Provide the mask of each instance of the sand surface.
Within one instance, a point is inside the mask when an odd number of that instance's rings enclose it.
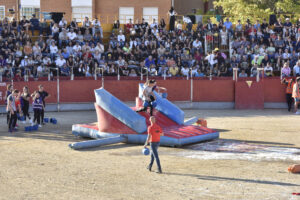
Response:
[[[164,174],[149,173],[146,168],[150,158],[141,154],[142,146],[138,145],[118,144],[105,147],[79,151],[72,150],[68,147],[70,143],[83,140],[72,135],[71,130],[72,124],[94,122],[96,118],[95,112],[74,112],[48,113],[47,117],[57,117],[59,124],[55,125],[48,124],[37,132],[26,132],[20,131],[11,135],[7,133],[6,116],[2,115],[0,121],[0,199],[10,200],[55,199],[89,200],[94,199],[168,199],[202,199],[206,200],[213,199],[253,199],[257,200],[266,199],[300,199],[300,196],[293,196],[293,192],[300,192],[300,175],[291,174],[287,172],[287,167],[294,163],[300,164],[300,116],[293,115],[284,110],[238,111],[234,110],[185,110],[186,118],[194,116],[200,116],[207,119],[209,127],[220,131],[220,140],[177,148],[160,147],[159,152]]]

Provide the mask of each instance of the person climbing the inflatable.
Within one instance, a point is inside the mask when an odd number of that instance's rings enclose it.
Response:
[[[154,92],[156,89],[160,91],[160,90],[164,90],[166,93],[167,89],[166,88],[157,86],[156,84],[156,80],[152,79],[153,80],[149,80],[145,83],[142,96],[143,102],[144,100],[143,107],[137,110],[136,112],[147,111],[148,107],[150,107],[150,114],[152,117],[153,113],[153,109],[156,105],[156,98]]]

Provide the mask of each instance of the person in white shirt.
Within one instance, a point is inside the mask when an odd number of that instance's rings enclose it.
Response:
[[[95,48],[95,52],[97,49],[100,53],[104,53],[104,45],[99,42],[98,42],[96,47]]]
[[[200,50],[201,53],[202,51],[202,45],[201,40],[200,42],[198,38],[195,38],[197,39],[193,41],[192,46],[192,53],[195,53],[195,51]]]
[[[300,76],[300,60],[298,60],[298,61],[294,67],[293,68],[293,75],[296,76]]]
[[[153,21],[151,25],[150,26],[151,29],[155,28],[153,27],[158,27],[158,23],[156,21],[154,17],[153,20]]]
[[[125,42],[125,36],[120,29],[120,32],[117,38],[118,41],[121,46],[122,46],[122,43],[124,46]]]
[[[272,76],[273,72],[273,69],[269,62],[268,62],[266,66],[264,68],[264,72],[265,76],[269,76],[268,77]]]
[[[189,69],[187,65],[185,65],[181,70],[181,74],[184,76],[189,76]]]
[[[193,26],[192,22],[190,18],[191,17],[184,16],[183,18],[183,22],[187,24],[187,27],[188,31],[191,31]]]
[[[43,65],[49,66],[51,63],[51,59],[47,56],[46,55],[43,59]]]
[[[54,41],[53,41],[50,47],[50,56],[51,60],[54,60],[54,57],[56,57],[56,55],[58,51],[58,50],[57,46],[56,46]]]
[[[71,29],[70,32],[67,33],[67,35],[69,39],[69,40],[73,41],[77,38],[77,34],[75,33],[73,29]]]
[[[92,24],[93,26],[92,30],[93,36],[94,36],[96,32],[100,32],[101,36],[102,39],[103,37],[103,32],[100,21],[99,21],[97,17],[96,17]]]
[[[215,59],[215,52],[213,51],[212,53],[205,57],[205,60],[207,60],[209,64],[211,70],[213,68],[216,63],[217,65],[218,60],[217,62],[217,59]]]
[[[60,68],[64,66],[66,63],[66,61],[62,55],[60,55],[56,60],[55,62],[56,66]]]
[[[51,31],[52,29],[52,35],[54,38],[56,34],[57,35],[59,32],[59,28],[58,28],[56,23],[52,26]]]
[[[24,59],[21,60],[20,66],[21,68],[25,68],[29,66],[29,63],[28,56],[25,56]]]
[[[77,43],[73,46],[73,52],[75,56],[81,56],[81,50],[82,48],[79,44],[79,42],[75,42]]]
[[[67,26],[67,22],[63,16],[61,20],[60,20],[59,24],[58,24],[60,28],[66,28]]]

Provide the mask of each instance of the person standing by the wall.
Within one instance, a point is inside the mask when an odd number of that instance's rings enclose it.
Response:
[[[151,152],[151,158],[149,166],[147,168],[150,172],[155,158],[157,165],[158,169],[157,173],[162,173],[161,165],[160,164],[160,160],[158,154],[158,149],[160,142],[160,137],[164,135],[160,126],[156,124],[156,118],[153,116],[152,115],[149,119],[151,123],[151,124],[148,128],[148,136],[144,146],[145,148],[150,142]]]
[[[169,29],[170,31],[174,31],[175,25],[175,17],[177,14],[173,7],[174,6],[172,6],[168,13],[169,17],[170,15],[170,20],[169,24],[170,28]]]
[[[287,86],[286,89],[286,99],[288,106],[288,111],[290,112],[292,106],[293,100],[292,95],[294,82],[292,78],[290,80],[286,80],[285,78],[283,79],[282,79],[281,83],[286,85]]]
[[[17,108],[15,103],[17,96],[19,93],[19,91],[18,90],[14,90],[7,98],[7,111],[9,114],[8,130],[11,134],[14,130],[15,132],[15,128],[17,120]]]
[[[32,123],[31,116],[30,118],[29,111],[29,104],[30,96],[29,91],[27,86],[26,85],[23,89],[23,93],[21,95],[21,105],[23,113],[24,119],[26,122],[26,118],[27,116],[30,122],[31,123]]]
[[[7,97],[11,95],[13,90],[13,86],[10,84],[8,84],[7,87],[6,93],[4,98],[5,100],[5,104],[8,105],[7,99],[9,98]],[[7,112],[7,125],[9,122],[10,112]]]
[[[300,113],[300,111],[298,111],[298,105],[300,101],[300,86],[299,88],[300,84],[300,77],[298,77],[297,76],[296,81],[293,87],[292,97],[294,98],[295,106],[294,108],[296,112],[294,113],[297,115],[299,115]]]
[[[34,114],[34,118],[33,123],[37,123],[39,127],[42,127],[41,122],[41,115],[43,110],[44,110],[42,98],[40,95],[40,93],[36,91],[37,92],[34,92],[32,96],[33,96],[33,103],[32,103]]]
[[[44,116],[46,104],[45,105],[45,100],[51,96],[52,95],[49,95],[45,90],[44,92],[44,88],[43,85],[39,85],[38,88],[39,89],[38,92],[39,93],[43,103],[43,108],[41,112],[41,124],[45,125],[44,124]]]

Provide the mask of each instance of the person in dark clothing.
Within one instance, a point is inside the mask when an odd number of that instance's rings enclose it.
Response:
[[[39,35],[40,35],[42,31],[41,31],[39,19],[37,19],[35,14],[33,14],[31,19],[30,20],[30,25],[31,23],[30,28],[31,28],[32,36],[34,35],[34,30],[38,30],[39,31]]]
[[[177,14],[173,7],[172,6],[168,13],[170,17],[170,24],[169,22],[170,28],[169,29],[170,31],[174,31],[175,27],[175,17]]]
[[[15,128],[17,120],[17,108],[15,102],[17,97],[19,93],[19,91],[18,90],[14,90],[7,98],[7,111],[9,114],[8,130],[11,134],[14,130],[15,132]]]
[[[44,116],[46,104],[45,105],[45,100],[51,96],[45,91],[44,92],[44,88],[43,85],[39,85],[38,88],[39,89],[38,92],[39,93],[43,103],[43,108],[41,112],[41,122],[44,126]]]
[[[21,104],[23,115],[25,119],[26,122],[26,118],[27,116],[30,121],[31,124],[32,122],[29,112],[29,104],[30,96],[29,91],[27,86],[26,86],[23,88],[23,92],[21,96]]]
[[[33,123],[36,123],[40,126],[38,127],[42,127],[41,122],[41,118],[42,110],[44,110],[43,102],[42,97],[41,98],[39,91],[38,93],[37,91],[33,93],[33,103],[32,103],[34,114],[34,118]]]

